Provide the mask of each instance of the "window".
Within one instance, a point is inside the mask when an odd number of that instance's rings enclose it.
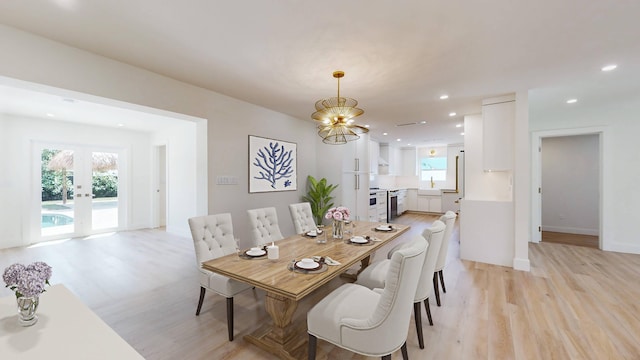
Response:
[[[446,181],[447,165],[447,157],[426,157],[421,159],[420,160],[420,177],[421,181],[431,181],[433,178],[433,181]]]

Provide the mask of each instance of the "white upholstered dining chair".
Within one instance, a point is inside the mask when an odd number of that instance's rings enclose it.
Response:
[[[289,208],[291,216],[295,229],[296,234],[302,234],[317,229],[311,207],[309,202],[300,203],[290,204]]]
[[[420,349],[424,349],[424,343],[421,312],[421,303],[424,302],[426,312],[430,325],[433,325],[429,303],[429,298],[433,293],[433,288],[430,281],[433,273],[445,233],[445,224],[438,220],[433,223],[431,227],[424,230],[422,236],[429,244],[423,265],[420,271],[420,277],[414,299],[414,316],[419,345]],[[386,277],[390,267],[391,260],[386,259],[374,263],[365,268],[358,276],[356,283],[371,289],[386,287]],[[405,245],[398,249],[402,249]]]
[[[442,243],[436,263],[433,276],[433,286],[434,288],[437,306],[441,306],[440,293],[439,294],[438,277],[439,277],[443,292],[446,293],[446,289],[444,281],[443,270],[446,264],[449,243],[453,232],[457,215],[454,211],[448,211],[439,218],[446,226]]]
[[[226,298],[228,335],[229,341],[233,341],[234,334],[233,309],[233,297],[237,294],[250,288],[250,285],[234,280],[202,268],[201,264],[209,260],[237,252],[237,241],[234,237],[231,215],[227,213],[195,217],[188,219],[188,221],[192,236],[198,265],[200,273],[199,279],[201,287],[199,300],[195,316],[199,315],[203,302],[206,290],[209,289]]]
[[[259,246],[279,240],[283,239],[283,236],[279,228],[277,214],[275,207],[269,207],[265,208],[260,208],[247,210],[253,241],[255,246]]]
[[[370,356],[379,356],[383,359],[391,359],[391,354],[400,348],[404,359],[408,358],[406,346],[406,337],[410,318],[411,308],[428,244],[420,235],[407,246],[393,253],[385,281],[387,286],[383,289],[374,291],[358,284],[344,284],[329,294],[312,308],[307,315],[309,342],[308,359],[314,360],[318,338],[359,354]]]

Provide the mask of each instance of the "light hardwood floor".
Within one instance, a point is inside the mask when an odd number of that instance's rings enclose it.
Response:
[[[639,359],[640,354],[640,255],[621,254],[583,247],[546,243],[529,245],[532,272],[519,272],[509,268],[458,260],[458,233],[456,228],[449,250],[448,262],[444,271],[447,290],[440,308],[430,299],[434,325],[429,327],[424,312],[425,350],[418,349],[413,321],[408,331],[408,347],[410,359]],[[194,316],[199,289],[192,239],[173,236],[158,230],[142,230],[86,239],[77,239],[45,246],[0,250],[0,270],[15,262],[47,261],[53,268],[53,282],[64,284],[147,359],[276,359],[243,341],[242,337],[269,319],[263,307],[264,292],[258,290],[246,291],[235,298],[235,341],[227,342],[225,300],[221,296],[207,294],[200,317]],[[396,241],[408,241],[438,218],[430,215],[406,214],[396,220],[411,225],[412,229]],[[302,300],[293,321],[304,321],[308,308],[345,280],[337,279]],[[329,359],[368,359],[319,341],[318,345]],[[378,251],[374,259],[384,258],[387,251]],[[0,296],[12,294],[2,286]],[[398,351],[392,359],[402,359]]]
[[[583,246],[595,248],[599,248],[599,237],[597,236],[574,234],[554,232],[546,231],[542,231],[541,241],[543,242],[561,244]]]

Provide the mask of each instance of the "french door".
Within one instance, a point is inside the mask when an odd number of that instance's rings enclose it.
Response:
[[[35,181],[39,188],[40,195],[37,214],[33,213],[39,228],[39,241],[81,236],[120,229],[121,206],[119,186],[123,182],[119,174],[122,151],[110,149],[98,149],[86,146],[55,144],[37,144],[35,153],[39,171],[39,181]]]

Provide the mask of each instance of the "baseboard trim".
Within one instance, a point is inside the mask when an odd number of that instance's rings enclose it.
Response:
[[[530,263],[529,259],[519,258],[514,258],[513,261],[513,268],[516,270],[529,272],[530,270]]]
[[[552,226],[548,226],[542,225],[542,231],[556,232],[561,233],[575,234],[582,235],[599,236],[599,232],[598,229],[573,228],[573,227]]]
[[[611,244],[607,244],[606,248],[603,248],[604,251],[608,251],[624,253],[635,254],[640,254],[640,246],[638,245],[633,244],[615,243],[609,243]]]

